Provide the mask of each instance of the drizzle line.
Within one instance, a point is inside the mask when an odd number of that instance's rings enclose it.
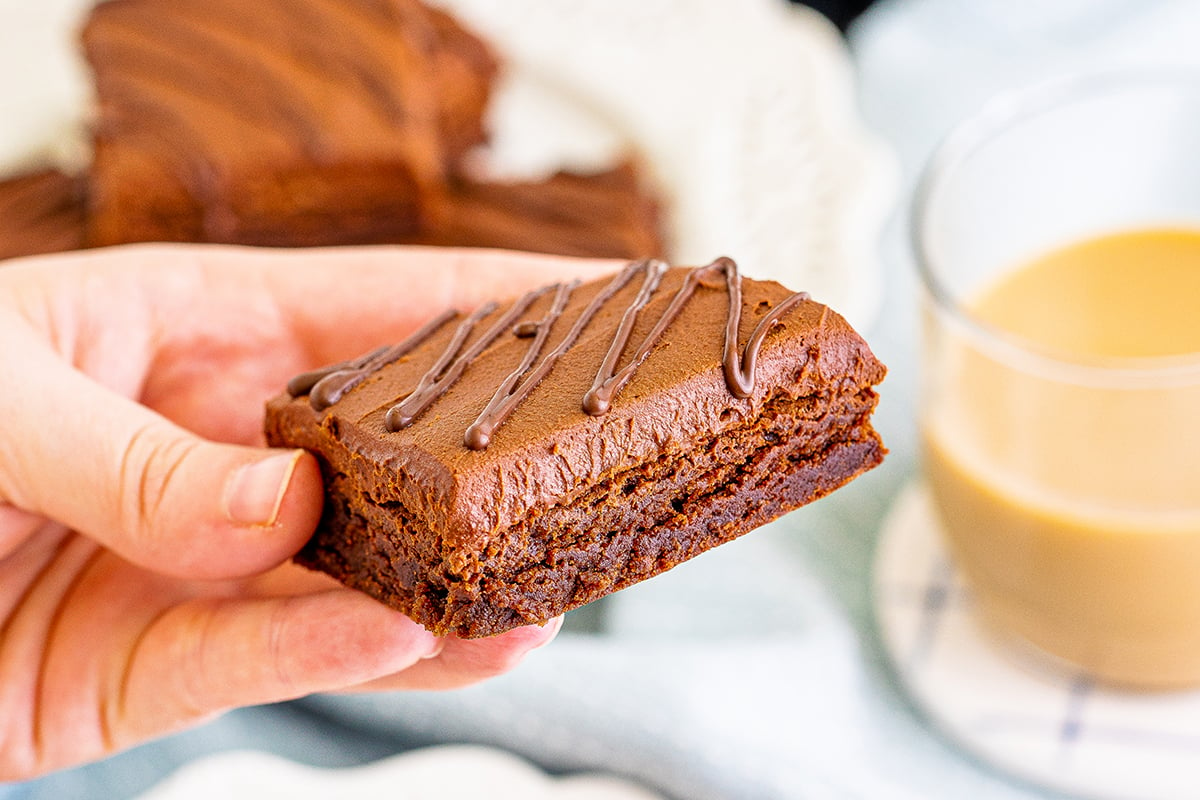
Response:
[[[577,319],[565,337],[520,384],[498,404],[495,397],[467,431],[466,444],[473,449],[484,449],[490,441],[491,435],[550,372],[559,358],[573,346],[599,309],[631,281],[634,275],[641,270],[662,272],[667,265],[647,260],[629,264],[611,280],[603,290],[597,294]]]
[[[521,336],[521,331],[534,330],[534,335],[523,359],[514,371],[507,376],[473,424],[467,428],[464,438],[465,445],[474,450],[484,450],[490,442],[491,435],[515,407],[516,403],[508,403],[518,391],[527,390],[524,383],[514,391],[514,385],[529,369],[543,348],[555,321],[560,317],[572,291],[579,285],[579,280],[568,284],[557,284],[553,305],[538,323],[523,323],[514,329],[514,335]]]
[[[659,261],[645,261],[637,265],[645,271],[642,285],[637,295],[625,312],[591,388],[583,397],[583,410],[593,416],[603,415],[608,411],[612,398],[628,380],[640,359],[635,355],[633,363],[616,376],[613,375],[618,359],[626,347],[638,314],[649,301],[658,287],[667,265]],[[643,360],[646,354],[640,354]],[[645,348],[647,354],[650,348]]]
[[[315,411],[322,411],[341,400],[345,395],[373,373],[398,360],[424,342],[445,324],[458,315],[457,310],[448,310],[427,323],[401,342],[391,347],[384,346],[357,358],[298,375],[288,382],[287,391],[292,398],[308,394],[310,404]]]
[[[724,271],[729,300],[723,350],[723,364],[727,386],[733,396],[745,399],[754,391],[754,373],[758,352],[768,330],[780,321],[784,313],[809,296],[803,292],[791,294],[756,325],[739,359],[737,352],[737,340],[740,323],[742,300],[742,281],[739,269],[732,259],[721,257],[708,265],[691,270],[670,303],[634,354],[629,364],[616,373],[615,366],[628,341],[636,316],[657,286],[657,279],[647,293],[645,284],[636,301],[628,308],[608,353],[597,374],[592,386],[583,398],[583,411],[595,417],[607,413],[615,396],[624,388],[701,283],[716,271]]]
[[[452,340],[433,366],[422,377],[415,390],[401,401],[390,408],[385,417],[387,431],[396,432],[411,425],[415,418],[446,392],[461,376],[469,364],[473,361],[521,316],[534,301],[554,287],[548,286],[527,293],[519,299],[465,352],[459,353],[465,341],[475,326],[499,306],[494,302],[489,303],[477,310],[461,324]]]
[[[780,303],[761,319],[752,332],[739,358],[736,350],[742,310],[742,283],[739,268],[733,260],[722,257],[708,267],[723,269],[725,274],[729,301],[723,352],[723,364],[728,388],[733,396],[743,399],[750,397],[754,391],[755,373],[758,352],[769,329],[780,322],[784,314],[797,304],[811,298],[807,292],[794,293]]]

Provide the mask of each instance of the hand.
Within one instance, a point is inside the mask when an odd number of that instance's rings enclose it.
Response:
[[[486,640],[439,640],[402,615],[327,578],[284,563],[313,533],[323,501],[319,470],[311,454],[262,447],[262,406],[293,374],[401,339],[435,312],[576,275],[585,277],[612,268],[608,263],[482,251],[381,248],[295,252],[190,246],[136,246],[9,262],[0,266],[0,748],[0,780],[23,779],[108,754],[239,706],[352,688],[451,688],[510,669],[526,651],[551,639],[558,625],[523,628]]]

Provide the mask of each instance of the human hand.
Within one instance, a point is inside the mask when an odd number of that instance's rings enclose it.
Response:
[[[437,639],[414,622],[357,592],[285,562],[312,534],[320,514],[322,493],[318,466],[311,454],[262,447],[262,406],[293,374],[401,339],[435,312],[575,275],[586,277],[611,268],[611,263],[481,251],[375,248],[295,252],[195,246],[138,246],[15,261],[0,267],[0,414],[4,432],[0,440],[0,780],[22,779],[96,758],[244,705],[283,700],[315,692],[359,688],[451,689],[508,670],[529,650],[552,639],[557,625],[521,628],[488,640]]]

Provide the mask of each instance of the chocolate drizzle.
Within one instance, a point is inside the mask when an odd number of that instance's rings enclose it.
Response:
[[[534,331],[531,342],[521,363],[501,384],[494,396],[472,425],[468,427],[463,441],[470,449],[481,450],[486,448],[494,431],[549,370],[539,369],[537,374],[513,389],[517,382],[530,368],[544,346],[554,322],[560,317],[572,292],[578,285],[578,281],[569,284],[557,284],[554,304],[539,323],[523,323],[514,327],[513,334],[520,338],[530,338],[529,331]]]
[[[516,324],[513,328],[513,335],[519,338],[530,338],[535,337],[538,333],[540,328],[540,324],[532,321],[527,321]]]
[[[630,264],[613,278],[610,282],[586,307],[562,341],[549,353],[532,373],[515,389],[505,394],[504,385],[465,434],[465,444],[472,449],[484,449],[490,442],[491,435],[515,409],[549,373],[558,359],[572,347],[596,313],[641,270],[645,270],[648,277],[653,275],[653,285],[656,286],[667,266],[659,261],[647,260]],[[546,330],[561,316],[561,309],[555,312],[550,313],[537,327]],[[527,368],[524,362],[504,383],[509,387]],[[518,325],[513,335],[521,336],[525,332]],[[535,341],[529,352],[536,346],[539,352],[542,345]],[[644,282],[643,293],[647,289]]]
[[[392,432],[398,431],[412,424],[415,418],[446,392],[458,380],[469,365],[506,330],[510,330],[516,321],[534,301],[554,287],[550,286],[529,292],[514,303],[504,315],[463,353],[459,352],[475,326],[499,307],[493,302],[480,308],[461,324],[450,344],[430,369],[423,375],[414,391],[398,403],[390,408],[385,417],[385,427]]]
[[[616,363],[626,347],[636,316],[657,286],[658,278],[647,266],[647,277],[640,293],[626,311],[609,350],[592,386],[583,399],[583,410],[593,416],[606,414],[614,398],[628,382],[681,311],[696,289],[718,271],[724,272],[729,299],[723,354],[723,364],[727,385],[732,395],[743,399],[753,395],[754,373],[758,352],[767,332],[794,305],[809,298],[808,293],[794,293],[774,308],[759,323],[749,338],[740,358],[737,352],[742,303],[742,289],[740,272],[734,260],[722,257],[707,266],[691,270],[672,300],[625,367],[616,372]]]
[[[630,363],[617,372],[616,365],[627,344],[638,314],[652,296],[657,287],[665,268],[654,269],[647,264],[645,278],[641,290],[627,309],[615,334],[611,345],[591,387],[582,400],[583,410],[590,415],[599,416],[607,413],[613,399],[628,382],[670,324],[678,314],[692,294],[707,268],[691,270],[672,301],[631,359]]]
[[[761,319],[752,332],[739,359],[737,347],[742,305],[742,288],[740,272],[735,262],[728,258],[720,258],[706,269],[724,269],[729,300],[723,352],[723,363],[727,386],[734,396],[743,399],[750,397],[754,390],[755,371],[758,353],[769,329],[780,322],[783,315],[795,305],[810,298],[807,292],[794,293],[786,298]]]
[[[423,326],[402,342],[391,347],[382,347],[356,358],[295,376],[287,383],[287,391],[292,398],[308,394],[311,407],[317,411],[322,411],[336,403],[348,392],[359,384],[368,376],[399,359],[417,347],[458,314],[456,310],[448,310]]]
[[[700,286],[718,288],[711,281],[723,273],[728,302],[722,359],[726,385],[733,396],[744,399],[754,395],[757,357],[768,331],[789,311],[810,296],[805,292],[794,293],[776,305],[757,324],[739,353],[738,338],[742,312],[742,278],[735,261],[721,257],[710,264],[690,270],[678,290],[624,367],[616,367],[628,345],[639,315],[656,293],[668,265],[653,259],[631,263],[620,272],[589,303],[560,342],[534,367],[579,282],[552,285],[525,294],[466,349],[462,350],[477,325],[499,308],[495,302],[482,306],[461,322],[445,349],[419,381],[415,389],[389,409],[384,419],[387,430],[395,432],[408,426],[458,380],[471,363],[507,330],[514,336],[531,340],[519,365],[503,380],[492,398],[464,434],[464,445],[476,451],[487,448],[495,431],[548,375],[560,358],[571,349],[598,312],[640,272],[643,283],[626,308],[592,386],[582,398],[582,410],[595,417],[607,413],[615,397],[625,387]],[[372,373],[401,358],[458,315],[452,311],[439,316],[397,346],[375,350],[359,358],[297,376],[288,383],[288,392],[294,397],[310,392],[310,405],[319,412],[332,405]],[[552,291],[556,293],[550,307],[540,320],[518,321],[539,298]]]

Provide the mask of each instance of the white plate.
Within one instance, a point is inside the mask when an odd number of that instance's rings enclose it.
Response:
[[[585,102],[594,115],[625,135],[645,159],[667,198],[673,259],[680,263],[700,263],[722,254],[734,256],[750,275],[779,280],[833,306],[858,327],[868,327],[882,300],[876,242],[895,193],[896,172],[891,153],[863,128],[855,105],[852,68],[846,48],[835,28],[816,12],[778,0],[571,0],[570,4],[548,0],[438,0],[496,44],[517,73]],[[553,138],[552,125],[541,129]]]
[[[332,770],[300,765],[279,757],[253,751],[231,751],[200,759],[187,765],[143,795],[139,800],[258,800],[275,797],[291,800],[325,800],[336,797],[381,797],[414,800],[656,800],[662,799],[646,790],[607,776],[575,775],[557,779],[549,776],[526,762],[501,751],[477,746],[443,746],[418,750],[359,767]]]
[[[947,556],[926,488],[917,484],[902,493],[882,530],[874,573],[874,604],[884,643],[901,679],[920,708],[954,741],[983,760],[1033,783],[1083,797],[1110,800],[1193,800],[1200,795],[1200,692],[1124,693],[1099,687],[1087,674],[1003,645],[980,627],[971,596]]]
[[[856,111],[850,58],[838,33],[822,16],[780,0],[570,0],[440,0],[494,43],[511,67],[493,115],[500,171],[521,174],[557,166],[594,166],[598,153],[627,141],[642,155],[669,205],[668,234],[676,263],[703,263],[721,254],[735,257],[750,276],[777,279],[834,307],[858,327],[869,327],[881,300],[877,239],[895,194],[896,172],[890,152],[864,130]],[[86,124],[90,99],[88,76],[74,48],[77,24],[91,0],[0,0],[0,174],[38,162],[86,163]]]

